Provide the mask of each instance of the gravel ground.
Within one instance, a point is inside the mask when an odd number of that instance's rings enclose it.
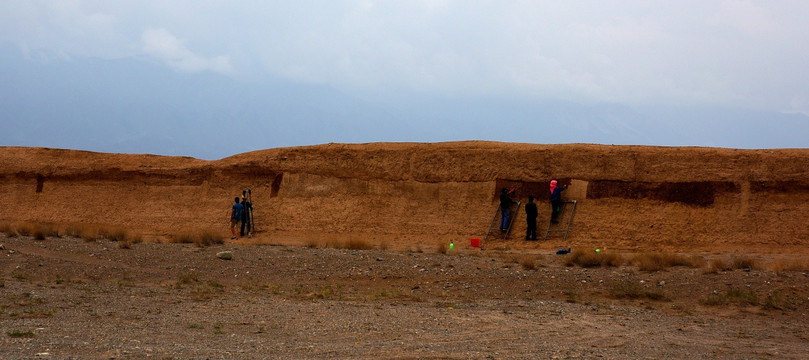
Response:
[[[642,272],[631,266],[587,269],[563,266],[563,256],[498,252],[421,253],[378,250],[321,249],[281,245],[223,245],[199,248],[192,245],[140,243],[123,250],[115,242],[64,238],[34,239],[0,235],[0,269],[2,273],[0,304],[0,359],[55,358],[285,358],[510,359],[514,358],[741,359],[804,359],[809,352],[809,326],[805,320],[809,303],[809,275],[800,271],[737,270],[708,274],[702,268],[675,267],[659,272]],[[732,291],[751,296],[711,302]],[[615,291],[630,285],[642,295],[638,297]],[[232,251],[233,261],[217,259],[217,252]],[[528,255],[534,260],[533,266],[520,265]]]

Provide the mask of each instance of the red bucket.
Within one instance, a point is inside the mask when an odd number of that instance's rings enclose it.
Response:
[[[471,238],[471,247],[479,248],[480,246],[480,239],[478,238]]]

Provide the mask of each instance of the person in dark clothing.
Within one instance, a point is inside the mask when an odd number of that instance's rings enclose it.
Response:
[[[513,202],[509,196],[509,192],[507,188],[502,188],[500,199],[501,220],[500,227],[500,231],[505,231],[509,228],[509,223],[510,209]]]
[[[232,235],[232,240],[237,239],[237,232],[236,228],[242,218],[242,213],[244,208],[242,204],[239,203],[240,200],[239,197],[235,197],[234,202],[230,216],[230,224]]]
[[[242,198],[243,212],[242,210],[241,222],[240,235],[244,237],[246,232],[249,236],[251,231],[250,214],[252,211],[252,203],[248,201],[248,200],[243,194]]]
[[[536,205],[534,202],[534,198],[532,194],[528,198],[528,202],[525,207],[526,216],[527,224],[526,236],[526,240],[537,240],[536,221],[538,214],[538,210]]]
[[[552,180],[550,183],[550,199],[552,210],[551,218],[551,222],[555,224],[559,222],[558,217],[561,210],[562,203],[561,192],[565,190],[568,187],[557,187],[557,180]]]

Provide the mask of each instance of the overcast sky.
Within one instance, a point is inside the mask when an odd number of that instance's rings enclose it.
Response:
[[[0,2],[0,45],[6,53],[0,75],[22,88],[30,82],[17,67],[48,67],[54,82],[61,78],[54,64],[67,64],[65,71],[86,62],[143,63],[169,70],[177,76],[166,88],[181,82],[215,78],[238,90],[264,92],[261,84],[329,90],[356,100],[367,118],[386,113],[372,127],[350,126],[351,137],[330,136],[325,128],[316,136],[291,132],[283,138],[251,145],[191,156],[217,157],[252,149],[333,141],[436,141],[472,139],[533,142],[523,137],[489,133],[493,122],[508,123],[508,114],[478,118],[425,130],[447,118],[433,114],[455,110],[433,104],[411,113],[408,109],[435,99],[483,104],[564,104],[567,119],[575,106],[600,112],[591,119],[611,119],[605,126],[631,127],[633,132],[654,132],[654,126],[638,127],[604,115],[604,106],[641,110],[639,118],[659,108],[686,114],[686,109],[724,109],[734,114],[791,114],[799,129],[806,128],[809,97],[809,1],[466,1],[438,0],[384,1],[69,1],[35,1],[9,0]],[[115,152],[115,148],[90,146],[95,134],[73,134],[76,141],[52,144],[35,141],[28,130],[18,126],[16,138],[0,137],[5,145],[66,146]],[[809,143],[777,143],[778,134],[765,144],[733,143],[703,144],[650,133],[636,138],[665,145],[714,145],[732,147],[809,147]],[[41,131],[50,122],[70,123],[78,120],[51,114],[30,116]],[[284,122],[295,110],[264,109],[266,117],[253,122]],[[27,115],[23,108],[2,114],[2,124],[15,123]],[[570,136],[561,139],[568,142],[612,142],[609,135],[591,138]],[[133,147],[134,151],[170,154],[192,150]],[[7,80],[3,94],[10,98],[26,90],[10,89]],[[337,117],[328,118],[328,122],[351,124],[355,119]],[[313,104],[329,108],[313,115],[334,114],[336,105]],[[649,116],[638,122],[671,121]],[[535,142],[554,142],[553,138],[537,136]],[[632,137],[618,136],[614,142],[634,141]],[[46,101],[53,102],[61,96],[54,91]],[[548,111],[533,108],[531,117]],[[452,133],[461,123],[465,132]],[[283,130],[276,124],[265,130]],[[404,132],[414,126],[422,131]],[[342,116],[358,116],[349,110]]]

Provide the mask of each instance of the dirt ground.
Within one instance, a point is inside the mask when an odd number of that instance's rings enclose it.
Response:
[[[309,247],[288,243],[254,245],[231,243],[206,247],[169,243],[135,243],[127,250],[108,240],[87,241],[68,237],[37,240],[30,237],[0,234],[0,329],[0,359],[157,358],[253,358],[536,359],[805,359],[809,351],[809,325],[806,321],[809,298],[809,274],[805,271],[777,271],[753,268],[708,273],[705,267],[678,266],[655,272],[640,271],[636,266],[586,268],[564,265],[565,256],[539,251],[482,250],[459,246],[445,254],[429,248],[409,250],[364,250]],[[216,258],[221,251],[232,251],[232,261]],[[711,254],[695,254],[710,261]]]

